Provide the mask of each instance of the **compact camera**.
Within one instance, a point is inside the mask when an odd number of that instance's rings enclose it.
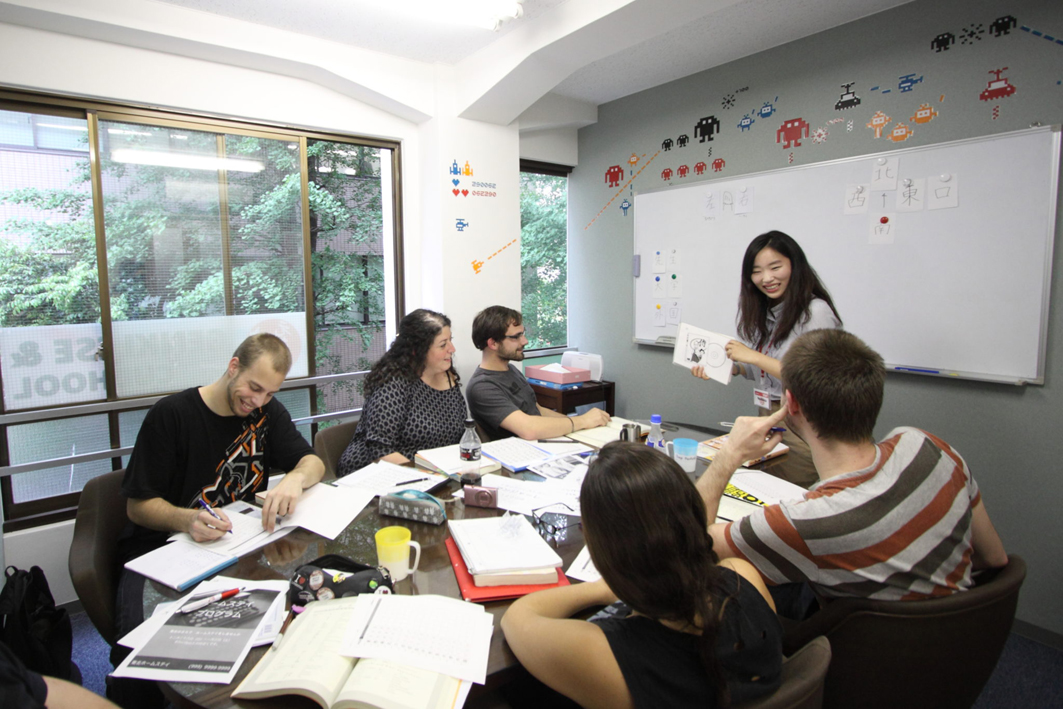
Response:
[[[493,488],[468,485],[464,487],[464,503],[468,506],[491,508],[497,507],[497,489]]]

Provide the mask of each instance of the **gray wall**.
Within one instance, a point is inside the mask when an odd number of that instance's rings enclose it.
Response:
[[[1063,122],[1063,45],[1022,30],[1022,25],[1056,37],[1063,36],[1063,3],[1053,1],[919,0],[908,5],[601,106],[598,123],[579,131],[580,164],[570,178],[570,342],[582,350],[604,353],[606,378],[617,381],[617,412],[624,417],[645,417],[656,411],[671,420],[707,424],[753,412],[751,385],[739,379],[727,387],[695,380],[683,369],[670,364],[671,351],[632,343],[632,212],[625,217],[618,205],[630,192],[662,187],[661,170],[689,164],[691,176],[671,182],[680,185],[699,179],[692,170],[698,160],[726,159],[721,177],[781,168],[790,163],[802,164],[1021,129],[1033,122],[1048,124]],[[895,374],[888,375],[885,404],[875,434],[881,436],[897,425],[916,425],[943,437],[962,453],[974,472],[988,509],[1009,551],[1023,555],[1030,566],[1017,615],[1026,631],[1057,642],[1063,632],[1063,561],[1059,552],[1061,532],[1058,510],[1063,499],[1063,416],[1054,400],[1063,396],[1063,250],[1056,240],[1044,386],[1019,387]],[[690,145],[659,153],[620,196],[604,182],[606,169],[619,163],[631,178],[628,159],[635,152],[640,169],[659,151],[663,139],[690,135]],[[784,150],[776,142],[776,131],[785,120],[799,117],[829,133],[823,143],[803,139],[801,147]],[[864,127],[878,109],[915,130],[909,140],[895,144]],[[978,100],[994,69],[1001,69],[1017,90],[1013,95],[989,102]],[[721,131],[710,143],[694,140],[694,123],[710,114],[720,119]],[[777,112],[743,132],[736,127],[742,116],[767,102],[774,102]],[[863,103],[844,112],[833,109],[844,84],[850,82]],[[1014,15],[1020,25],[999,38],[988,30],[995,19]],[[918,125],[909,119],[924,101],[939,113],[932,121]],[[949,30],[957,40],[947,51],[933,52],[933,37]],[[925,78],[906,92],[898,90],[898,78],[911,73]],[[984,33],[963,43],[964,29],[981,24]],[[686,279],[696,277],[696,264],[684,264]],[[736,106],[723,108],[727,94],[735,94]],[[890,293],[867,293],[867,297],[889,299]],[[837,304],[844,319],[847,304]]]

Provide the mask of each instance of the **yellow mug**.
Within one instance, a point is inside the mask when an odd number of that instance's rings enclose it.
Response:
[[[378,564],[387,568],[394,582],[398,582],[404,579],[418,568],[421,551],[420,543],[412,540],[410,530],[401,526],[388,526],[378,530],[375,535]],[[410,546],[416,551],[413,565],[409,564]]]

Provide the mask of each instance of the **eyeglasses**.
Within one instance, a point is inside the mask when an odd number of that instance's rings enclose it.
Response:
[[[540,531],[540,533],[545,532],[549,535],[552,536],[572,527],[581,527],[581,520],[577,518],[577,520],[563,525],[559,525],[545,521],[542,515],[549,514],[556,514],[575,515],[575,511],[571,507],[564,503],[552,503],[532,510],[532,516],[536,526]],[[563,507],[569,511],[566,513],[545,513],[539,511],[554,507]]]
[[[522,338],[526,335],[526,330],[522,330],[522,331],[516,334],[510,335],[503,335],[503,339],[513,339],[518,340]]]

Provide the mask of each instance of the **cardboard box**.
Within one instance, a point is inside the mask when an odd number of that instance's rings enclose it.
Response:
[[[576,383],[580,382],[589,381],[591,373],[589,369],[575,368],[571,368],[565,373],[552,372],[548,370],[544,370],[544,365],[529,365],[525,367],[524,372],[526,377],[562,384]]]

